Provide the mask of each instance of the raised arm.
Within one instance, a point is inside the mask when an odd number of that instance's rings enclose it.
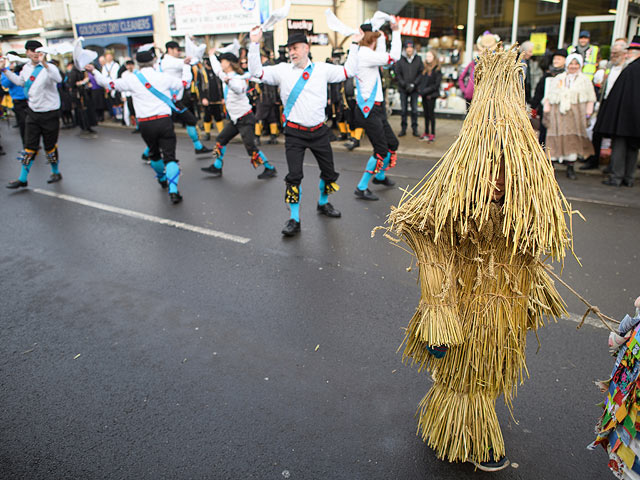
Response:
[[[95,68],[93,64],[88,64],[84,69],[92,73],[97,83],[104,88],[113,89],[123,92],[131,92],[132,90],[128,87],[127,83],[124,78],[112,80],[107,76],[103,74]]]
[[[260,41],[262,38],[262,31],[260,27],[255,27],[250,33],[251,42],[248,53],[248,61],[249,71],[252,77],[259,79],[263,83],[271,85],[280,85],[280,79],[277,66],[268,66],[264,67],[262,64],[260,54]]]
[[[62,77],[60,71],[56,66],[52,64],[47,62],[42,63],[50,79],[55,83],[61,83],[62,81]]]
[[[212,48],[209,52],[209,58],[212,68],[213,73],[219,78],[222,80],[223,76],[222,67],[215,54],[215,50]]]
[[[400,32],[397,28],[397,23],[396,26],[396,30],[393,29],[391,51],[387,53],[384,35],[381,34],[377,42],[376,49],[373,50],[366,48],[361,49],[359,54],[358,65],[359,68],[376,67],[382,66],[393,63],[400,58],[401,50],[401,43]],[[394,28],[392,24],[392,29]]]

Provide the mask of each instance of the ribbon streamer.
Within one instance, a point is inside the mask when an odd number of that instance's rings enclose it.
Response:
[[[56,55],[62,55],[74,52],[74,44],[67,42],[63,43],[57,44],[40,47],[35,50],[38,52],[42,52],[47,54]]]
[[[333,31],[341,34],[346,37],[350,36],[356,33],[358,31],[348,26],[336,17],[336,16],[331,9],[327,9],[325,12],[328,28]]]
[[[85,66],[94,61],[98,56],[97,52],[91,50],[83,49],[82,47],[83,37],[79,37],[74,43],[73,58],[74,64],[80,71],[84,70]]]
[[[261,26],[263,32],[271,31],[275,25],[277,23],[284,19],[288,16],[291,5],[290,0],[286,0],[285,5],[282,7],[273,11],[272,13],[267,19]]]
[[[206,48],[205,44],[200,45],[196,45],[193,41],[190,35],[185,35],[185,53],[187,57],[191,57],[191,65],[194,65],[202,61],[203,56]]]
[[[394,17],[388,14],[381,11],[376,11],[373,16],[371,20],[372,30],[377,32],[386,22],[390,22],[394,21]]]

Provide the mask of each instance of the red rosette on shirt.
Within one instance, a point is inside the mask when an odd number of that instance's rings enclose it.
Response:
[[[147,82],[146,84],[145,82],[145,86],[148,90],[149,89],[151,88],[151,84]]]
[[[186,88],[188,83],[189,82],[187,82],[183,80],[182,83],[184,88]]]
[[[365,113],[369,113],[370,111],[370,110],[369,106],[365,106],[363,109],[364,114]]]
[[[35,76],[30,76],[29,79],[31,82],[35,81]]]
[[[310,76],[308,72],[306,71],[304,71],[302,75],[302,77],[305,81],[309,79]]]

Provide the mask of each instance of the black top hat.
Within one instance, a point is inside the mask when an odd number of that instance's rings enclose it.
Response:
[[[165,49],[167,50],[171,48],[180,48],[179,44],[175,41],[170,41],[165,44]]]
[[[632,39],[628,46],[628,49],[640,49],[640,35],[635,35]]]
[[[363,32],[371,32],[372,30],[372,25],[369,23],[365,23],[361,25],[360,28]]]
[[[304,43],[308,44],[308,40],[306,34],[302,31],[293,31],[293,32],[289,34],[287,45],[289,47],[297,43]]]
[[[231,62],[236,63],[238,62],[238,57],[232,53],[230,52],[226,52],[221,54],[220,55],[220,59],[223,60],[223,59]]]
[[[554,50],[552,57],[559,56],[565,57],[565,59],[568,55],[567,51],[564,49],[559,49],[555,51]]]
[[[38,48],[42,47],[43,46],[39,41],[35,40],[28,40],[25,44],[25,50],[29,50],[34,51]]]
[[[151,62],[156,58],[155,53],[153,49],[148,49],[150,50],[138,51],[136,54],[136,61],[140,63],[146,63]]]

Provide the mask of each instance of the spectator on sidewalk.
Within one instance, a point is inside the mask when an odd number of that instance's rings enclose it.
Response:
[[[467,65],[458,79],[458,85],[462,92],[463,96],[467,102],[467,107],[473,98],[474,86],[475,60],[476,55],[480,54],[486,50],[494,50],[500,41],[500,37],[486,30],[476,41],[477,52],[474,52],[474,56],[469,64]]]
[[[524,82],[525,94],[525,98],[527,105],[531,105],[532,99],[532,94],[533,86],[532,88],[531,67],[531,59],[533,56],[533,50],[534,44],[530,41],[526,41],[521,44],[520,50],[522,53],[522,62],[525,67],[525,77]]]
[[[432,51],[428,51],[425,57],[424,68],[420,77],[418,86],[419,92],[422,97],[422,101],[425,123],[425,127],[424,134],[419,138],[432,142],[435,140],[435,104],[439,95],[442,79],[442,74],[439,65],[439,61]]]
[[[599,53],[599,47],[590,43],[590,32],[585,30],[580,32],[579,37],[578,44],[571,46],[567,50],[569,54],[576,53],[582,57],[583,61],[582,73],[590,80],[592,81],[597,69]]]
[[[543,101],[549,89],[550,83],[554,77],[564,72],[567,54],[565,49],[554,51],[552,58],[552,62],[551,64],[544,74],[542,79],[537,84],[534,96],[531,104],[532,112],[535,111],[535,115],[539,116],[540,120],[539,142],[545,145],[547,130],[544,120],[544,116]]]
[[[586,129],[588,121],[593,111],[594,104],[596,99],[593,85],[590,79],[581,72],[582,66],[582,57],[577,54],[572,54],[567,57],[566,66],[566,72],[560,74],[553,78],[544,100],[544,118],[547,129],[547,143],[552,161],[567,164],[566,174],[571,181],[576,179],[574,164],[579,155],[583,157],[593,154],[593,147],[588,137]]]
[[[596,122],[593,130],[592,141],[594,149],[594,154],[587,159],[584,165],[580,167],[580,170],[598,169],[599,165],[599,160],[603,136],[597,132],[601,129],[602,125],[603,112],[605,111],[607,99],[610,92],[623,69],[625,62],[625,55],[627,48],[626,40],[616,40],[611,49],[610,60],[605,70],[605,74],[602,81],[602,85],[600,91],[600,104],[598,110]]]
[[[402,112],[400,137],[406,135],[407,125],[407,119],[409,103],[411,108],[411,125],[414,136],[419,137],[418,128],[418,108],[417,103],[418,97],[417,84],[423,68],[421,59],[415,52],[414,43],[408,40],[405,44],[405,49],[400,60],[396,63],[394,68],[396,73],[401,101]]]
[[[633,186],[638,154],[640,146],[640,86],[640,35],[635,35],[629,45],[627,52],[627,64],[620,74],[609,94],[605,107],[600,114],[602,116],[598,131],[603,137],[612,137],[612,152],[611,156],[612,168],[612,175],[602,183],[612,186]]]

